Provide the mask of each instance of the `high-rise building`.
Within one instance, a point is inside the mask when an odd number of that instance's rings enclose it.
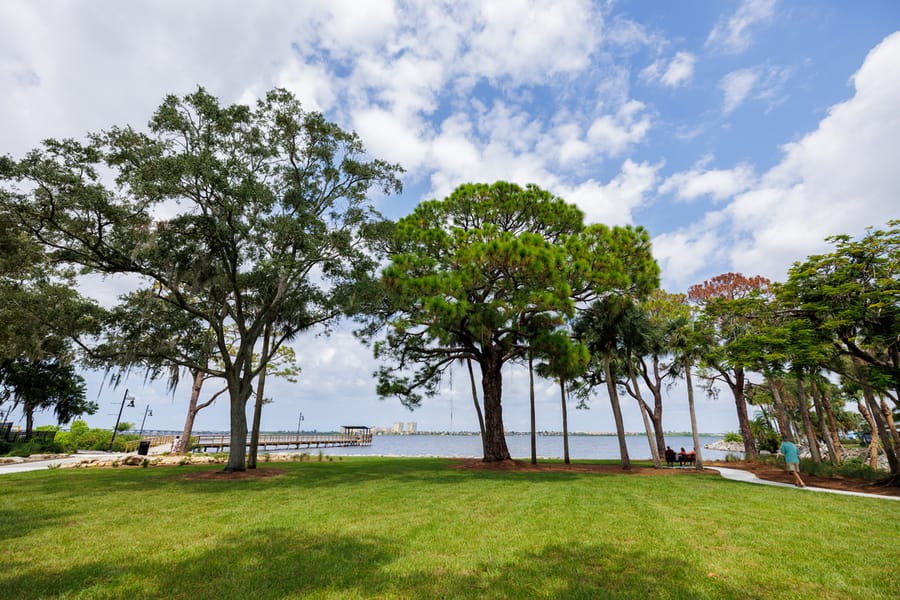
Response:
[[[406,425],[406,433],[409,434],[415,434],[417,430],[417,423],[415,422],[408,422]]]

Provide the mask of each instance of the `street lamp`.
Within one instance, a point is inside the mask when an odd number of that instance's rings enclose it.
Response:
[[[152,410],[149,409],[149,403],[146,407],[139,434],[139,437],[141,437],[143,432],[144,426],[147,416],[153,416]]]
[[[135,406],[134,402],[135,398],[128,395],[128,389],[126,389],[125,393],[122,400],[115,425],[113,430],[110,444],[107,452],[112,452],[114,442],[117,432],[118,427],[121,417],[126,401],[128,401],[128,406],[133,407]]]
[[[299,416],[297,434],[297,439],[299,444],[299,441],[301,427],[301,423],[303,422],[304,418],[302,412],[300,412]]]

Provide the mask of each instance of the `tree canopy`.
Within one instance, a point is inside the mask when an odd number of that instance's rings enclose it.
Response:
[[[254,378],[280,346],[302,331],[327,322],[359,305],[376,262],[368,247],[369,228],[381,219],[366,198],[373,186],[384,193],[400,191],[399,166],[367,158],[360,139],[314,112],[306,112],[291,93],[275,88],[254,106],[224,105],[202,88],[185,97],[168,96],[153,115],[146,133],[126,125],[89,135],[86,142],[49,140],[17,162],[9,157],[0,160],[3,203],[15,223],[46,248],[53,261],[109,276],[128,275],[142,284],[120,304],[129,332],[113,332],[105,349],[126,364],[154,364],[170,361],[193,370],[208,368],[189,341],[193,332],[210,331],[222,369],[215,373],[228,381],[231,411],[231,449],[227,470],[244,470],[247,429],[245,409]],[[254,362],[253,350],[268,325],[278,332],[266,355]],[[227,333],[229,326],[237,329],[239,344],[232,354]]]
[[[436,394],[443,373],[457,360],[470,359],[481,367],[485,426],[485,461],[508,460],[502,417],[502,366],[509,361],[524,357],[532,345],[538,351],[551,334],[574,315],[577,304],[602,294],[655,282],[659,271],[649,252],[649,238],[643,228],[584,226],[582,211],[538,187],[499,182],[492,184],[468,184],[460,186],[447,199],[424,202],[398,223],[393,241],[395,251],[382,277],[386,300],[384,322],[389,330],[385,339],[375,343],[375,356],[391,361],[377,372],[379,395],[398,395],[407,405],[416,406],[424,395]],[[567,337],[553,337],[554,344],[576,344]],[[632,268],[637,264],[653,266],[647,269]]]

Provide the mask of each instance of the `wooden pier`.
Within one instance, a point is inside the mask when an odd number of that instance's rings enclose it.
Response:
[[[370,428],[363,426],[342,426],[340,432],[335,434],[263,434],[259,436],[258,447],[263,448],[271,447],[302,448],[317,448],[338,447],[371,446],[373,436]],[[215,434],[191,436],[190,449],[206,452],[212,449],[220,452],[231,447],[230,434]],[[175,436],[152,436],[143,440],[133,440],[125,443],[125,452],[136,452],[142,442],[151,448],[170,448],[173,444]],[[250,446],[250,435],[247,439],[247,445]]]
[[[258,444],[259,448],[273,447],[302,448],[313,448],[371,446],[372,442],[372,435],[370,431],[362,432],[312,435],[302,434],[260,434]],[[191,448],[206,452],[212,449],[219,451],[229,448],[231,443],[230,435],[226,434],[206,435],[192,436]],[[249,447],[250,440],[249,434],[247,443]]]

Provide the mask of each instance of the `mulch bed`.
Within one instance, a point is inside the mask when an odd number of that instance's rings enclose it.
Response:
[[[193,471],[183,475],[183,479],[190,480],[226,480],[230,481],[239,480],[253,480],[262,479],[279,476],[285,473],[285,469],[268,467],[270,468],[262,468],[250,469],[243,471],[228,472],[220,471]]]

